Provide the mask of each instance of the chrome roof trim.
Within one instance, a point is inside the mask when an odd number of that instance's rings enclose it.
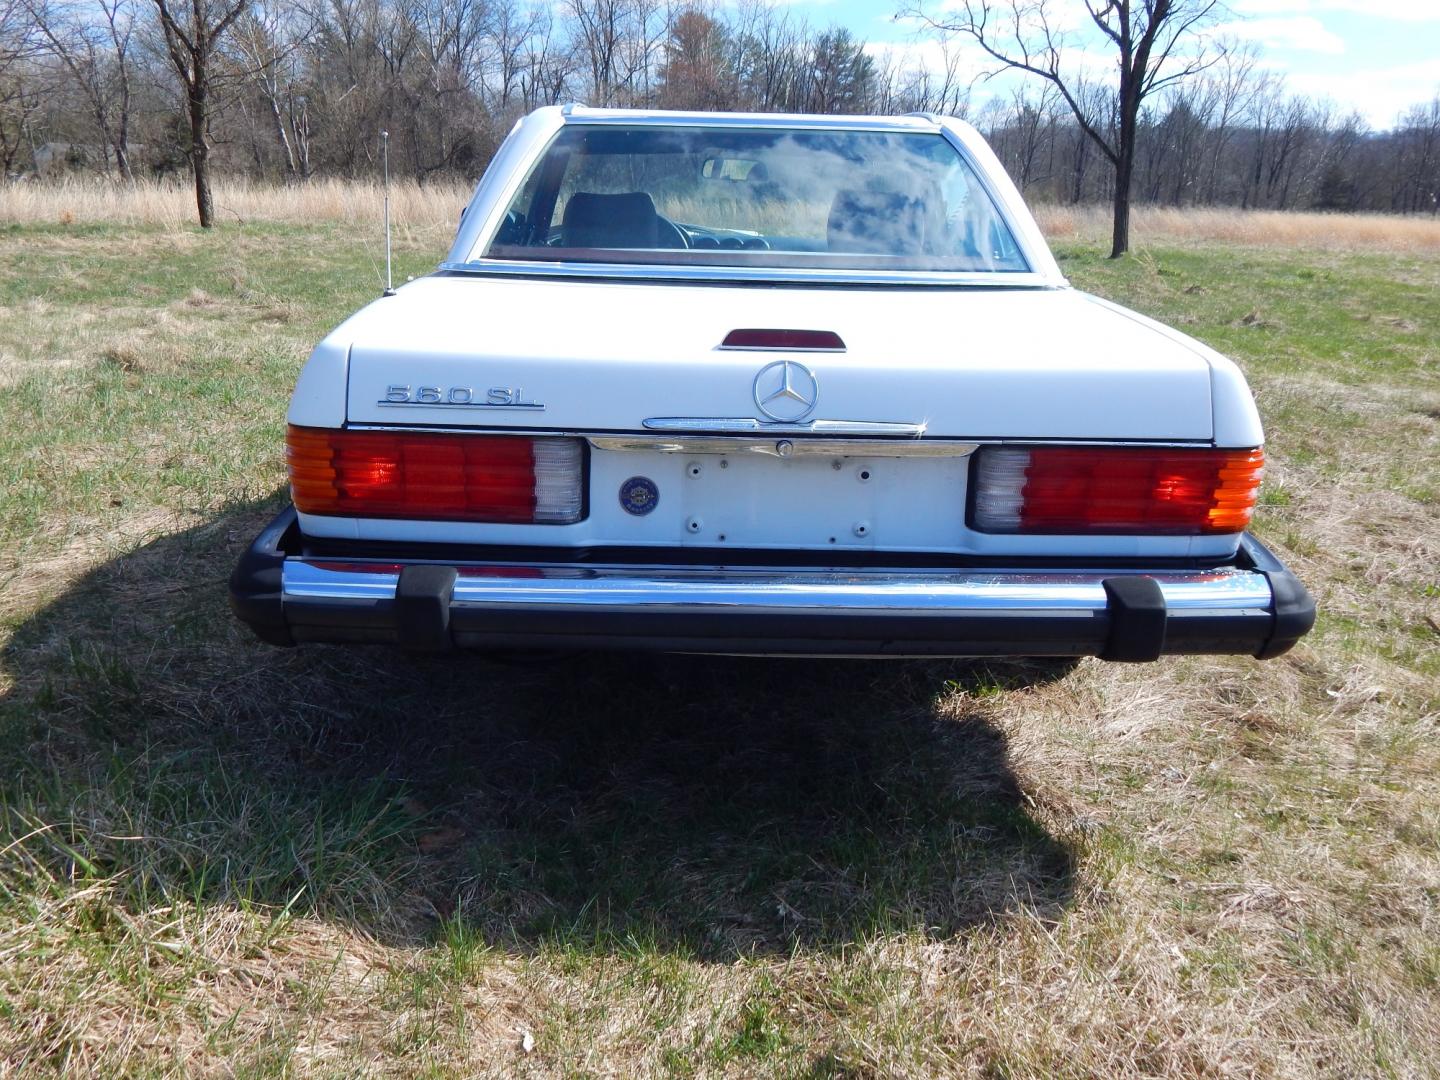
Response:
[[[573,104],[563,108],[562,115],[566,125],[606,125],[635,126],[828,130],[903,131],[938,132],[941,127],[937,117],[927,114],[871,115],[769,113],[725,113],[597,108]]]

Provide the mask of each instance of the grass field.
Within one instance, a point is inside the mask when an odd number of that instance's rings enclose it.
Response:
[[[226,224],[209,235],[163,223],[104,226],[34,220],[0,230],[0,1073],[245,1075],[1232,1077],[1440,1076],[1440,251],[1423,244],[1238,245],[1172,237],[1115,264],[1080,230],[1058,250],[1073,281],[1193,332],[1245,365],[1269,428],[1271,463],[1257,529],[1311,585],[1323,610],[1315,634],[1283,660],[1179,659],[1143,667],[602,657],[526,667],[323,648],[273,650],[252,642],[228,616],[223,584],[236,555],[282,500],[281,420],[290,384],[311,342],[376,291],[378,248],[342,222]],[[433,266],[449,238],[446,224],[410,220],[398,253],[402,276]]]

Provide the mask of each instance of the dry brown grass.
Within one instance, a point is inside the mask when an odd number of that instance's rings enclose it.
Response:
[[[180,182],[144,182],[129,186],[91,179],[76,179],[57,184],[17,183],[0,187],[0,222],[31,224],[99,224],[154,225],[180,229],[195,224],[194,189]],[[331,179],[287,186],[228,179],[215,183],[213,191],[217,220],[223,223],[266,222],[305,224],[324,222],[371,225],[380,219],[381,193],[379,183]],[[474,187],[449,181],[423,185],[402,179],[391,185],[392,215],[396,226],[455,225]]]
[[[1132,210],[1132,239],[1136,244],[1192,242],[1330,249],[1366,249],[1419,252],[1440,250],[1440,218],[1433,216],[1408,216],[1369,214],[1339,214],[1293,211],[1244,210],[1237,208],[1174,208],[1138,206]],[[1075,240],[1094,244],[1109,243],[1111,223],[1108,206],[1062,206],[1041,204],[1033,208],[1042,229],[1050,240]]]
[[[1440,250],[1440,217],[1240,210],[1236,208],[1172,208],[1137,206],[1133,213],[1134,240],[1139,244],[1187,241],[1254,245],[1418,251]],[[95,179],[77,179],[58,184],[11,184],[0,188],[0,223],[158,225],[173,229],[188,228],[194,220],[193,190],[180,182],[142,183],[127,187]],[[339,223],[372,226],[378,219],[382,193],[374,182],[327,179],[289,187],[227,178],[214,186],[217,216],[222,222]],[[392,185],[392,210],[396,226],[449,230],[471,195],[471,186],[449,180],[423,185],[402,179]],[[1107,206],[1061,206],[1041,204],[1033,209],[1049,239],[1107,243],[1111,224]],[[740,227],[754,227],[750,208],[734,219]],[[788,227],[795,225],[793,213],[774,218]],[[824,206],[811,213],[823,224]]]

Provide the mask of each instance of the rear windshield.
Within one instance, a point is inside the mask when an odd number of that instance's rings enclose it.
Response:
[[[486,258],[574,262],[968,272],[1026,272],[1028,268],[1011,233],[970,167],[943,135],[929,133],[633,127],[571,125],[562,130],[533,167],[486,252]]]

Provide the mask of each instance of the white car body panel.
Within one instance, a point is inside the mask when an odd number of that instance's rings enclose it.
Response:
[[[542,108],[517,124],[475,190],[441,273],[408,284],[349,318],[317,347],[296,388],[288,421],[313,428],[358,425],[593,435],[652,432],[654,421],[678,423],[691,433],[722,432],[724,420],[755,420],[759,436],[803,438],[810,433],[764,420],[752,392],[758,371],[787,354],[808,366],[819,388],[812,419],[839,425],[905,425],[923,445],[1012,441],[1141,442],[1245,448],[1262,444],[1261,426],[1249,390],[1235,365],[1187,336],[1069,287],[1018,193],[983,140],[964,122],[926,117],[703,116]],[[533,161],[566,123],[634,123],[913,129],[944,134],[976,170],[1025,256],[1030,273],[983,274],[778,272],[754,268],[707,269],[489,261],[482,254]],[[299,515],[303,532],[314,537],[568,547],[686,547],[937,552],[991,556],[1221,556],[1234,551],[1239,537],[989,535],[965,526],[968,456],[731,457],[631,450],[590,448],[587,516],[572,525],[508,525]],[[840,335],[845,351],[803,354],[719,347],[729,330],[757,327],[827,330]],[[656,512],[639,518],[623,511],[615,495],[620,483],[636,474],[653,478],[662,493]],[[399,387],[409,395],[425,386],[445,395],[460,387],[458,407],[393,402]],[[535,407],[485,407],[491,391]]]

